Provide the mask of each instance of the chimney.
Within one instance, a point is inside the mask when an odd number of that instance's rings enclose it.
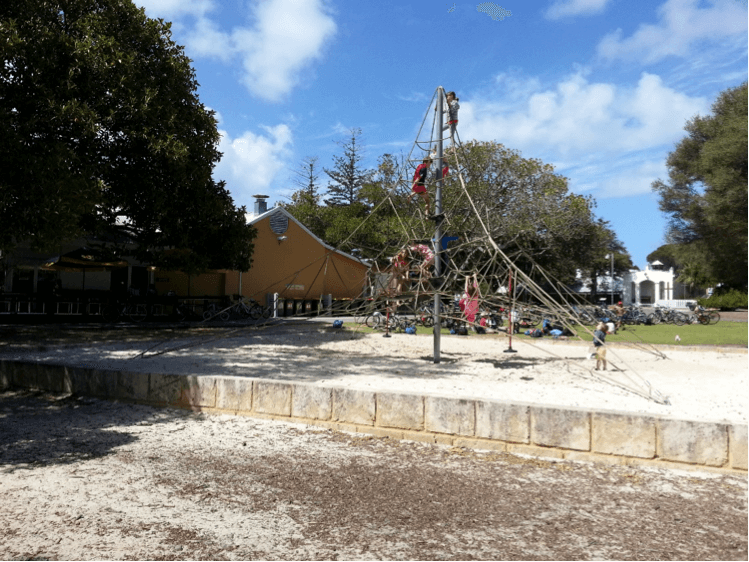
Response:
[[[267,212],[267,202],[265,201],[270,196],[264,195],[253,195],[255,198],[255,202],[254,211],[255,215],[260,215]]]

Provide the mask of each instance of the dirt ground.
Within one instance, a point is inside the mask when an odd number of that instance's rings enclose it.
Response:
[[[367,560],[390,559],[510,559],[747,560],[747,479],[741,477],[542,460],[331,432],[300,425],[230,416],[215,416],[90,399],[5,391],[0,396],[0,503],[3,507],[0,529],[0,559],[23,560],[332,559]]]

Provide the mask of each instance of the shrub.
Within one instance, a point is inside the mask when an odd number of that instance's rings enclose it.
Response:
[[[718,308],[722,310],[732,310],[738,308],[747,308],[749,298],[747,292],[743,292],[736,289],[729,289],[731,290],[721,292],[720,294],[715,294],[709,298],[697,300],[698,304],[706,308]]]

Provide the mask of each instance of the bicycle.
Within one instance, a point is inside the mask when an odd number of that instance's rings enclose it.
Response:
[[[125,302],[123,303],[112,303],[105,306],[102,310],[102,317],[105,322],[112,323],[118,322],[123,317],[127,317],[134,322],[142,322],[148,317],[148,309],[146,305],[142,303],[131,303]]]
[[[220,309],[218,305],[214,303],[205,308],[202,316],[204,321],[209,321],[215,319],[217,316],[220,320],[225,321],[229,320],[231,315],[229,311],[231,307],[229,308]]]
[[[385,329],[386,326],[390,329],[394,329],[397,325],[396,315],[392,314],[390,315],[384,314],[379,311],[375,311],[366,317],[364,324],[368,327],[376,330],[379,329]]]
[[[704,325],[717,324],[720,320],[720,314],[714,311],[709,311],[705,310],[703,306],[698,306],[691,318],[691,323],[699,323]]]

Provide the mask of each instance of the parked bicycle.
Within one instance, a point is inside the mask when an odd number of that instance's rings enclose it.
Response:
[[[122,318],[127,317],[130,321],[137,322],[142,322],[148,317],[148,309],[145,303],[125,302],[119,303],[110,303],[102,308],[102,317],[105,322],[112,323],[118,322]]]
[[[720,316],[718,312],[712,311],[708,311],[701,306],[696,306],[694,313],[690,318],[691,323],[699,323],[704,325],[717,324],[720,320]]]

